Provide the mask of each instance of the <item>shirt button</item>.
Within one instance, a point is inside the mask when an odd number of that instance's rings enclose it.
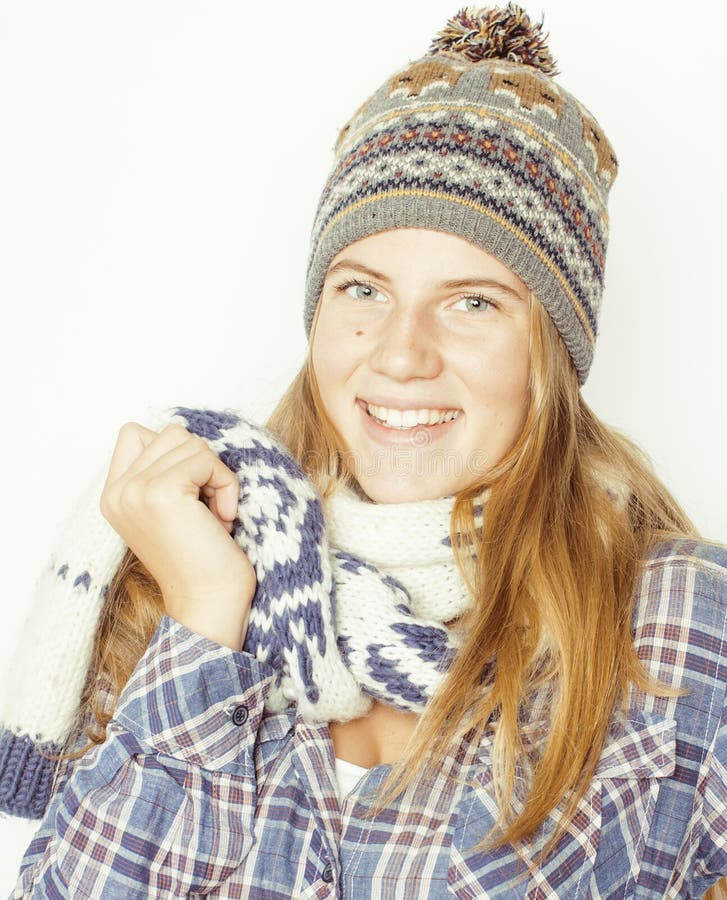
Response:
[[[249,713],[248,712],[248,708],[244,705],[240,705],[234,708],[232,716],[232,720],[236,726],[241,726],[247,721]]]
[[[327,864],[324,869],[322,873],[322,880],[329,883],[333,881],[334,877],[333,872],[333,868],[331,864]]]

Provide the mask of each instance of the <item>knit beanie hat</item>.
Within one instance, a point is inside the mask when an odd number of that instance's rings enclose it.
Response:
[[[392,75],[356,112],[341,130],[335,148],[335,161],[324,187],[314,221],[306,283],[304,321],[308,337],[328,266],[336,255],[350,243],[374,233],[400,227],[421,227],[456,234],[494,255],[521,278],[547,310],[564,341],[583,386],[592,361],[603,286],[608,230],[607,197],[618,168],[614,151],[593,115],[574,97],[552,79],[558,72],[538,23],[533,24],[523,9],[511,2],[506,8],[462,9],[435,37],[427,54]]]

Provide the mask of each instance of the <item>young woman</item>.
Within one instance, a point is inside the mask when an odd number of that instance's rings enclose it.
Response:
[[[42,584],[33,642],[40,669],[49,630],[67,668],[53,699],[72,706],[51,742],[66,750],[55,770],[36,733],[4,717],[5,808],[45,817],[23,860],[14,896],[233,897],[700,897],[727,872],[725,665],[727,547],[703,539],[632,442],[602,424],[580,396],[593,356],[607,244],[607,194],[617,172],[616,156],[594,117],[551,77],[555,67],[537,27],[512,3],[506,10],[461,11],[441,32],[427,55],[388,78],[343,127],[315,220],[305,299],[309,357],[263,430],[233,410],[174,408],[154,423],[123,425],[103,485],[91,493]]]

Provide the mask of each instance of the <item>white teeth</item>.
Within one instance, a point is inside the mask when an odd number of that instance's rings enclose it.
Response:
[[[403,429],[410,428],[418,424],[432,425],[445,423],[454,419],[458,416],[460,410],[441,410],[431,409],[409,410],[398,410],[367,404],[367,409],[370,415],[389,427]]]

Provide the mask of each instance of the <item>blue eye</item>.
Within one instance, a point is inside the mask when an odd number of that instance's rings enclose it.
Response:
[[[477,310],[485,310],[489,307],[493,308],[497,308],[497,304],[485,296],[478,294],[473,294],[459,299],[455,305],[455,308],[458,303],[474,304],[471,306],[468,305],[468,309]]]
[[[337,291],[344,292],[353,299],[360,300],[369,300],[374,299],[374,295],[381,293],[369,284],[357,281],[349,281],[337,286]],[[354,289],[353,293],[349,292],[352,287]]]

